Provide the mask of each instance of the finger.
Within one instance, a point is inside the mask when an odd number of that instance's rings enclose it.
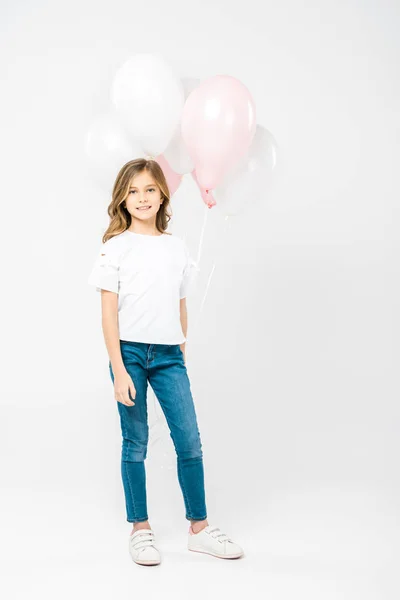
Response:
[[[131,399],[129,395],[129,387],[128,389],[124,394],[124,399],[127,406],[133,406],[135,404]]]
[[[121,403],[127,406],[132,406],[129,399],[128,400],[127,395],[122,392],[119,392],[116,397],[116,400]]]

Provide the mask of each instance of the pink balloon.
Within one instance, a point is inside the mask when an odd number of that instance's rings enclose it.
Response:
[[[165,157],[161,154],[156,157],[155,159],[162,169],[166,179],[170,193],[170,196],[172,196],[180,186],[182,178],[182,175],[175,172],[170,166]]]
[[[181,133],[189,154],[194,163],[199,185],[206,190],[215,188],[222,180],[225,174],[236,165],[247,152],[251,143],[256,130],[256,123],[255,104],[248,90],[240,81],[233,77],[224,75],[217,75],[206,80],[191,92],[184,105],[181,122]]]

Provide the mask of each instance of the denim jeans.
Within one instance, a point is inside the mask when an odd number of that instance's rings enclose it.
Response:
[[[147,405],[147,388],[149,382],[160,404],[166,419],[177,456],[177,473],[185,507],[186,520],[202,520],[207,518],[205,499],[204,475],[202,445],[190,385],[183,354],[180,345],[152,344],[119,340],[124,365],[134,384],[136,391],[135,404],[129,407],[117,401],[122,434],[121,472],[126,504],[127,521],[131,523],[148,520],[146,489],[146,477],[144,461],[147,457],[147,448],[149,435]],[[109,369],[113,384],[115,378],[109,361]]]

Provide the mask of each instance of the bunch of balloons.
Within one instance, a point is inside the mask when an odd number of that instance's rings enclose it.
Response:
[[[94,119],[85,141],[86,156],[104,184],[110,186],[122,165],[129,160],[143,156],[154,158],[162,167],[172,196],[180,185],[183,175],[190,174],[198,186],[203,200],[209,209],[219,203],[227,216],[236,215],[242,211],[247,202],[253,202],[276,165],[277,144],[271,133],[256,123],[256,113],[254,100],[245,85],[235,78],[227,75],[216,75],[201,82],[193,78],[178,78],[159,54],[135,54],[116,71],[111,90],[112,109]]]

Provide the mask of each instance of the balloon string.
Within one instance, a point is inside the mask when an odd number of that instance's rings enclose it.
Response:
[[[192,336],[196,333],[200,320],[201,316],[206,300],[211,283],[214,272],[224,246],[224,242],[227,234],[230,228],[231,220],[229,220],[229,215],[225,216],[223,233],[220,238],[220,243],[209,275],[201,303],[199,311],[194,326]]]
[[[218,259],[220,258],[226,236],[231,224],[231,220],[229,220],[229,215],[226,215],[224,221],[224,228],[220,240],[216,255],[208,277],[205,289],[198,314],[193,327],[192,338],[197,331],[201,316],[206,300]],[[196,262],[198,270],[199,268],[205,231],[208,218],[209,207],[204,204],[204,215],[200,235]],[[154,391],[153,392],[153,399],[156,418],[151,427],[151,431],[162,418],[162,414],[157,414],[158,405]],[[152,440],[154,445],[155,441],[159,438],[157,438]],[[186,232],[183,239],[186,240]]]
[[[198,269],[199,267],[200,261],[203,242],[204,234],[207,222],[208,215],[209,209],[207,205],[204,205],[204,214],[202,228],[201,230],[199,242],[197,255],[197,259],[196,261]]]

